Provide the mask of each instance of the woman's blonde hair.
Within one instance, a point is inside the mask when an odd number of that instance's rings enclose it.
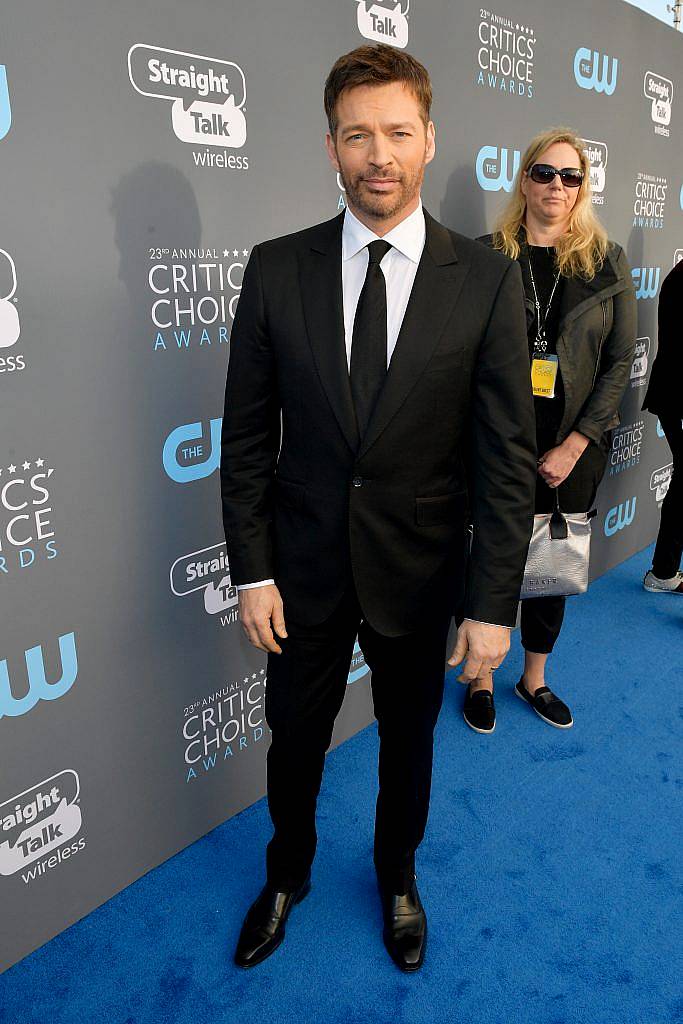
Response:
[[[520,239],[522,228],[526,229],[526,199],[521,188],[523,176],[551,145],[558,143],[567,143],[575,149],[584,174],[575,205],[571,212],[566,232],[555,243],[557,265],[561,274],[566,277],[579,276],[588,280],[592,279],[602,266],[607,252],[608,236],[594,212],[591,200],[590,163],[584,151],[582,141],[573,130],[563,127],[552,127],[538,134],[533,138],[524,155],[514,182],[512,196],[497,220],[493,236],[494,247],[513,259],[517,259],[520,253]]]

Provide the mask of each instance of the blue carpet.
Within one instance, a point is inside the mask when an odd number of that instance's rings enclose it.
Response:
[[[490,1024],[663,1024],[683,1020],[681,977],[681,765],[683,600],[645,593],[639,584],[651,558],[648,549],[595,583],[586,597],[571,601],[549,681],[573,708],[576,726],[565,732],[548,727],[512,693],[521,661],[518,638],[497,680],[498,725],[493,737],[476,736],[461,718],[462,687],[451,683],[438,729],[431,826],[419,856],[419,884],[429,914],[430,938],[426,967],[418,975],[401,975],[386,957],[370,859],[377,732],[371,726],[329,757],[320,805],[320,843],[312,893],[290,918],[286,942],[270,960],[248,973],[232,966],[231,954],[244,911],[262,883],[263,845],[270,829],[263,800],[143,878],[0,978],[1,1024],[132,1024],[234,1022],[343,1022],[347,1024],[418,1024],[445,1021]]]

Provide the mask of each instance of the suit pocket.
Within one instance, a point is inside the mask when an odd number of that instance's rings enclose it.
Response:
[[[466,492],[462,491],[440,496],[419,498],[415,499],[416,522],[418,526],[431,526],[451,523],[455,524],[463,516],[466,503]]]
[[[298,510],[303,510],[306,503],[306,489],[304,485],[276,477],[275,485],[276,487],[276,503],[281,506],[292,508]]]

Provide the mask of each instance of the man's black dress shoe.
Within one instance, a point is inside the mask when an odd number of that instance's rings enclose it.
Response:
[[[480,689],[472,692],[471,684],[468,684],[463,709],[463,716],[466,723],[476,732],[486,734],[491,733],[495,730],[496,719],[493,695],[489,690]]]
[[[246,915],[235,952],[235,962],[239,967],[247,968],[259,964],[272,954],[282,942],[285,936],[285,925],[292,907],[304,899],[311,889],[310,875],[299,889],[292,891],[279,891],[266,884]]]
[[[416,883],[412,882],[406,894],[400,895],[388,893],[380,887],[384,920],[383,941],[392,959],[399,968],[406,972],[416,971],[423,965],[427,936],[427,924],[426,915],[419,896]]]

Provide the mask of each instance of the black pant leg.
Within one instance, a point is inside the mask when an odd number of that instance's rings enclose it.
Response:
[[[530,652],[542,654],[550,654],[560,633],[564,617],[566,597],[535,597],[525,599],[521,602],[520,629],[521,640],[523,648]]]
[[[330,745],[334,723],[344,698],[352,653],[361,613],[353,590],[347,592],[333,614],[321,625],[302,627],[287,619],[288,638],[281,641],[282,655],[269,654],[265,710],[272,737],[267,759],[268,803],[275,832],[267,850],[267,878],[276,889],[287,890],[297,888],[304,880],[313,862],[317,841],[315,822],[316,805],[321,783],[326,751]]]
[[[673,456],[674,471],[667,493],[662,504],[660,524],[653,560],[653,573],[660,579],[670,579],[679,571],[683,554],[683,429],[680,417],[668,416],[660,416],[660,421]]]
[[[443,699],[446,647],[450,615],[442,614],[436,624],[408,636],[388,638],[377,633],[364,622],[359,628],[359,643],[372,673],[372,692],[380,739],[379,762],[379,791],[376,811],[374,859],[379,879],[392,892],[405,892],[413,878],[415,852],[423,838],[428,816],[431,787],[434,730]]]
[[[545,654],[551,653],[560,633],[564,617],[566,601],[564,597],[526,598],[521,604],[520,627],[522,646],[530,652]],[[582,454],[571,473],[558,489],[560,505],[563,511],[574,513],[590,511],[594,504],[598,487],[605,470],[607,454],[604,448],[591,442]],[[555,489],[549,487],[541,477],[537,475],[535,507],[535,513],[551,513],[554,507]],[[544,450],[552,446],[548,444]]]

